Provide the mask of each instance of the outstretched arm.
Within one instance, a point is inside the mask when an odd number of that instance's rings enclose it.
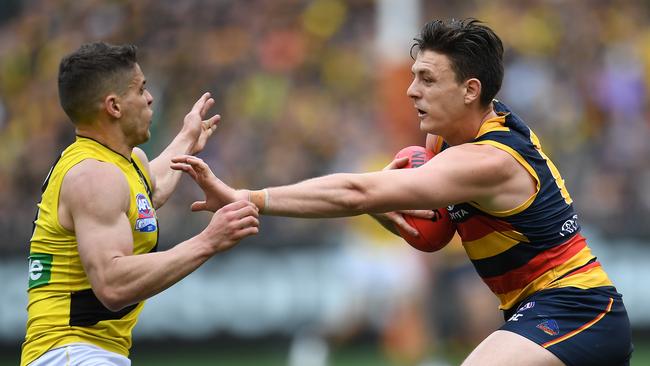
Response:
[[[188,156],[173,158],[172,168],[185,171],[195,179],[206,194],[206,200],[193,204],[193,209],[214,210],[236,199],[248,199],[254,202],[265,215],[318,218],[351,216],[367,213],[378,213],[402,210],[423,210],[442,207],[462,202],[476,202],[490,210],[501,211],[510,209],[526,201],[535,192],[529,173],[518,162],[507,153],[491,146],[467,144],[447,149],[418,169],[389,170],[362,174],[334,174],[308,180],[292,185],[270,188],[260,191],[234,190],[213,175],[208,166],[199,158]]]
[[[189,113],[185,116],[182,129],[162,153],[148,164],[153,184],[153,204],[155,208],[161,207],[171,195],[175,189],[180,179],[180,173],[170,169],[171,158],[183,154],[188,154],[193,155],[203,150],[205,144],[216,128],[217,124],[220,119],[220,115],[215,115],[207,119],[204,119],[207,114],[209,109],[214,105],[215,101],[210,97],[210,93],[204,93],[196,102]],[[147,159],[142,150],[136,148],[135,151],[142,162],[146,165]]]
[[[258,232],[258,211],[250,202],[240,201],[227,205],[216,212],[208,225],[202,232],[166,251],[137,255],[133,255],[133,234],[127,214],[130,206],[128,184],[121,171],[113,165],[88,159],[74,167],[67,173],[62,186],[60,198],[61,224],[76,234],[79,256],[94,293],[106,308],[115,311],[148,298],[164,290],[189,274],[216,253],[230,248],[243,238]]]

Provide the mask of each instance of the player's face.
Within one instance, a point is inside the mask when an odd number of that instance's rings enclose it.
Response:
[[[407,91],[407,95],[413,100],[420,120],[420,129],[424,132],[439,135],[444,137],[454,133],[454,130],[458,129],[460,124],[455,122],[461,119],[466,110],[464,102],[465,89],[464,84],[457,82],[455,73],[452,69],[449,58],[445,55],[432,51],[426,50],[419,52],[412,67],[413,80]]]
[[[146,79],[138,64],[135,64],[133,76],[129,84],[127,92],[122,96],[123,118],[122,128],[125,136],[130,146],[136,146],[145,142],[150,138],[150,128],[153,112],[151,108],[153,97],[145,87]]]

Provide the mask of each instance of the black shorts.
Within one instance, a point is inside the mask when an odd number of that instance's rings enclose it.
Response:
[[[500,329],[516,333],[534,342],[547,349],[569,366],[628,366],[632,350],[630,323],[621,296],[614,287],[601,287],[589,289],[563,288],[544,290],[534,294],[522,302],[516,307],[504,312],[506,322]]]

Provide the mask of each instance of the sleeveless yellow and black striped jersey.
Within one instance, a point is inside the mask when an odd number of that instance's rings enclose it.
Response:
[[[30,245],[27,332],[22,349],[21,366],[26,365],[47,351],[66,344],[79,342],[93,344],[107,350],[127,356],[131,345],[131,331],[143,306],[143,302],[129,306],[117,312],[113,312],[104,307],[94,294],[79,257],[75,234],[61,226],[58,219],[58,202],[62,181],[69,169],[87,158],[114,164],[123,172],[130,188],[130,204],[128,215],[133,234],[134,254],[142,254],[156,250],[159,230],[156,214],[151,201],[151,181],[140,160],[133,153],[130,160],[92,139],[78,136],[75,142],[65,149],[50,171],[43,185],[42,192]],[[98,250],[101,250],[101,243],[97,243]]]
[[[485,122],[472,143],[490,145],[507,152],[527,170],[536,182],[536,193],[521,205],[508,211],[494,212],[486,209],[474,202],[470,202],[449,206],[448,210],[452,220],[456,225],[466,251],[479,275],[500,300],[500,309],[508,310],[528,296],[543,289],[566,287],[589,288],[613,285],[592,253],[580,231],[578,217],[573,208],[572,200],[556,167],[542,150],[538,138],[523,121],[502,103],[495,100],[493,104],[498,117]],[[442,148],[448,148],[446,142]]]

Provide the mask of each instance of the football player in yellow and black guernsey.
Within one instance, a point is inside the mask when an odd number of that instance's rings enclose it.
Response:
[[[190,273],[215,254],[230,248],[241,239],[258,231],[257,209],[246,201],[234,202],[215,213],[206,228],[197,235],[165,251],[156,252],[159,230],[156,210],[168,200],[179,180],[180,174],[170,169],[170,157],[181,153],[194,154],[201,151],[216,127],[219,115],[204,119],[214,102],[208,92],[201,96],[184,119],[181,130],[162,153],[150,163],[142,150],[136,146],[149,140],[153,98],[146,87],[146,79],[136,59],[136,47],[131,45],[115,46],[99,42],[84,45],[61,61],[58,78],[60,102],[75,127],[76,141],[66,148],[53,166],[44,182],[30,246],[27,333],[22,349],[21,365],[130,365],[128,356],[131,345],[131,333],[145,300],[169,287]]]
[[[175,158],[174,168],[188,172],[206,192],[206,200],[193,207],[213,211],[238,199],[252,199],[263,214],[298,217],[336,217],[372,213],[382,220],[401,225],[391,211],[447,208],[469,257],[480,276],[500,301],[507,322],[477,346],[464,362],[464,366],[574,365],[595,366],[627,366],[632,351],[629,320],[621,296],[582,236],[577,214],[560,173],[543,151],[539,140],[526,124],[504,104],[494,99],[501,85],[504,72],[502,42],[490,28],[475,20],[431,21],[425,25],[414,46],[413,81],[407,91],[418,113],[421,131],[444,139],[441,152],[418,169],[401,169],[361,174],[334,174],[291,185],[254,191],[232,189],[211,173],[208,166],[198,158],[189,156]],[[396,168],[405,160],[391,163]]]

